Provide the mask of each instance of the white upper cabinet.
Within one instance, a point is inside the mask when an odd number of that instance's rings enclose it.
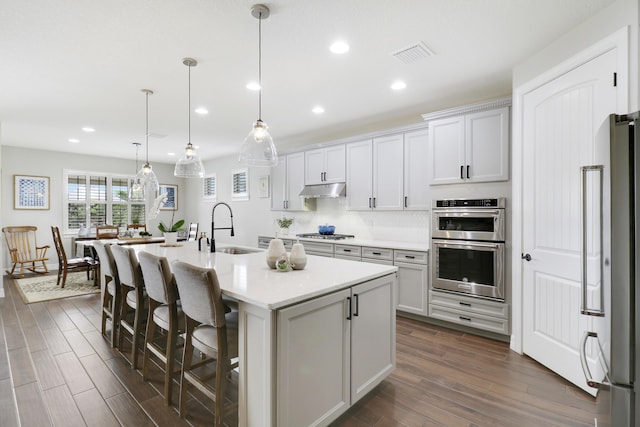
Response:
[[[399,134],[346,144],[347,160],[347,210],[402,210],[404,201],[403,183],[404,179],[403,168],[404,155],[403,134]]]
[[[428,135],[430,159],[430,185],[470,182],[504,181],[509,179],[509,107],[494,109],[429,121]]]
[[[304,187],[305,159],[304,153],[300,152],[281,157],[277,166],[272,168],[272,183],[271,210],[307,210],[308,208],[305,203],[305,199],[299,196],[300,193]]]
[[[404,176],[403,172],[404,152],[404,138],[403,134],[398,134],[373,139],[373,179],[372,208],[380,210],[403,210],[404,200]]]
[[[311,150],[305,152],[305,184],[309,185],[340,182],[345,182],[345,148],[344,144],[340,144],[333,146]]]
[[[365,140],[357,142],[346,144],[346,159],[347,163],[346,180],[346,189],[347,209],[352,210],[372,210],[372,183],[373,163],[372,140]]]
[[[430,205],[430,200],[428,190],[429,181],[428,170],[428,131],[425,129],[404,133],[404,210],[428,210]]]

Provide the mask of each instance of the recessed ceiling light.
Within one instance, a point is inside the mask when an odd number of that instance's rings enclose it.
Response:
[[[254,91],[258,91],[260,90],[260,86],[259,83],[255,82],[251,82],[246,85],[247,90],[248,89]]]
[[[208,110],[207,109],[203,107],[200,107],[193,110],[198,114],[204,115],[208,114]]]
[[[330,47],[330,51],[336,54],[343,54],[349,51],[350,47],[349,46],[346,42],[340,41],[335,41]]]
[[[95,132],[95,128],[91,127],[82,127],[82,131],[89,133],[94,132]]]
[[[391,85],[391,89],[396,90],[401,90],[406,88],[406,83],[402,81],[396,81]]]
[[[78,139],[74,138],[70,138],[69,137],[68,142],[73,143],[78,143],[81,141]]]
[[[168,152],[167,154],[170,156],[175,156],[175,153],[173,152]]]
[[[318,114],[324,113],[325,110],[324,109],[322,106],[314,106],[312,110],[313,113]]]

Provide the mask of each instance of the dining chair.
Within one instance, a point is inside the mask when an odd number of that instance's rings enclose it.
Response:
[[[90,280],[92,272],[95,285],[99,284],[99,261],[91,257],[75,258],[67,258],[65,250],[62,241],[61,235],[58,227],[52,225],[52,235],[58,258],[58,263],[57,286],[64,288],[67,278],[69,272],[80,271],[86,271],[87,275],[87,280]]]
[[[164,389],[165,403],[170,406],[172,397],[174,370],[178,334],[184,330],[184,315],[178,301],[178,293],[174,277],[166,258],[153,255],[146,252],[140,252],[138,256],[148,298],[149,305],[147,325],[144,343],[143,372],[143,380],[148,378],[152,354],[164,364]],[[159,327],[161,331],[158,337],[156,333]]]
[[[187,239],[189,241],[193,241],[197,240],[198,236],[199,223],[190,223],[188,230],[188,234]]]
[[[112,348],[117,347],[117,332],[119,324],[120,314],[120,283],[116,265],[111,248],[110,244],[99,241],[95,241],[93,245],[98,257],[100,264],[101,275],[104,280],[101,323],[101,334],[106,337],[106,326],[107,320],[111,321],[110,339]]]
[[[230,399],[226,392],[230,385],[231,373],[238,365],[238,311],[226,313],[217,276],[214,269],[197,267],[181,261],[173,261],[172,266],[185,318],[185,337],[181,375],[179,413],[181,418],[185,416],[188,387],[190,383],[214,402],[214,426],[221,426],[225,415],[237,410],[238,402]],[[199,375],[201,366],[215,362],[215,374],[207,376]],[[193,364],[194,349],[207,357]],[[210,383],[214,380],[216,385]]]
[[[118,226],[110,225],[106,224],[108,225],[103,225],[97,226],[96,231],[96,239],[114,239],[118,237],[119,231]]]
[[[131,229],[139,231],[147,231],[146,224],[128,224],[127,226],[127,230],[131,230]]]
[[[144,282],[141,270],[134,249],[130,247],[116,245],[112,245],[111,249],[114,257],[120,283],[120,314],[118,338],[118,348],[123,352],[124,336],[125,331],[131,335],[131,364],[134,369],[137,369],[138,363],[138,354],[141,335],[144,330],[146,318],[144,309],[146,302],[146,295],[144,291]],[[133,321],[128,318],[132,311]]]

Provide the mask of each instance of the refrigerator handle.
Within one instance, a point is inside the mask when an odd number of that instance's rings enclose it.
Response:
[[[604,358],[604,354],[597,333],[589,331],[585,331],[579,348],[581,365],[588,386],[601,390],[609,390],[611,385],[608,377],[609,369],[606,361]],[[604,381],[598,382],[593,379],[588,364],[586,357],[586,345],[589,338],[595,338],[598,345],[598,359],[605,373]]]
[[[581,314],[585,315],[601,317],[605,315],[604,308],[604,278],[603,259],[604,255],[603,250],[603,216],[604,212],[603,199],[603,165],[592,165],[590,166],[583,166],[580,168],[581,172]],[[599,242],[600,246],[599,250],[600,282],[600,308],[589,308],[587,300],[588,287],[587,284],[587,227],[587,214],[588,210],[587,201],[587,173],[596,171],[599,175],[599,213],[600,217],[599,226]]]

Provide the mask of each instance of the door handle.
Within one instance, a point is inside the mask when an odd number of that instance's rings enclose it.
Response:
[[[586,331],[582,337],[579,349],[581,365],[588,386],[602,390],[610,390],[610,382],[608,377],[609,369],[606,361],[603,352],[597,333],[589,331]],[[586,344],[589,338],[595,338],[598,344],[598,350],[600,353],[597,358],[600,362],[601,366],[605,372],[605,376],[603,382],[599,382],[594,380],[590,371],[586,357]]]
[[[586,315],[600,317],[605,316],[604,305],[604,274],[603,261],[604,253],[603,240],[604,236],[603,223],[603,165],[582,166],[581,169],[581,251],[581,314]],[[597,172],[599,175],[599,206],[598,212],[600,216],[599,221],[599,256],[600,278],[600,308],[592,308],[588,307],[587,296],[588,293],[587,278],[588,227],[587,220],[588,209],[587,202],[587,176],[589,172]]]
[[[531,262],[532,258],[530,254],[528,253],[526,254],[521,254],[521,258],[529,262],[530,260]]]

